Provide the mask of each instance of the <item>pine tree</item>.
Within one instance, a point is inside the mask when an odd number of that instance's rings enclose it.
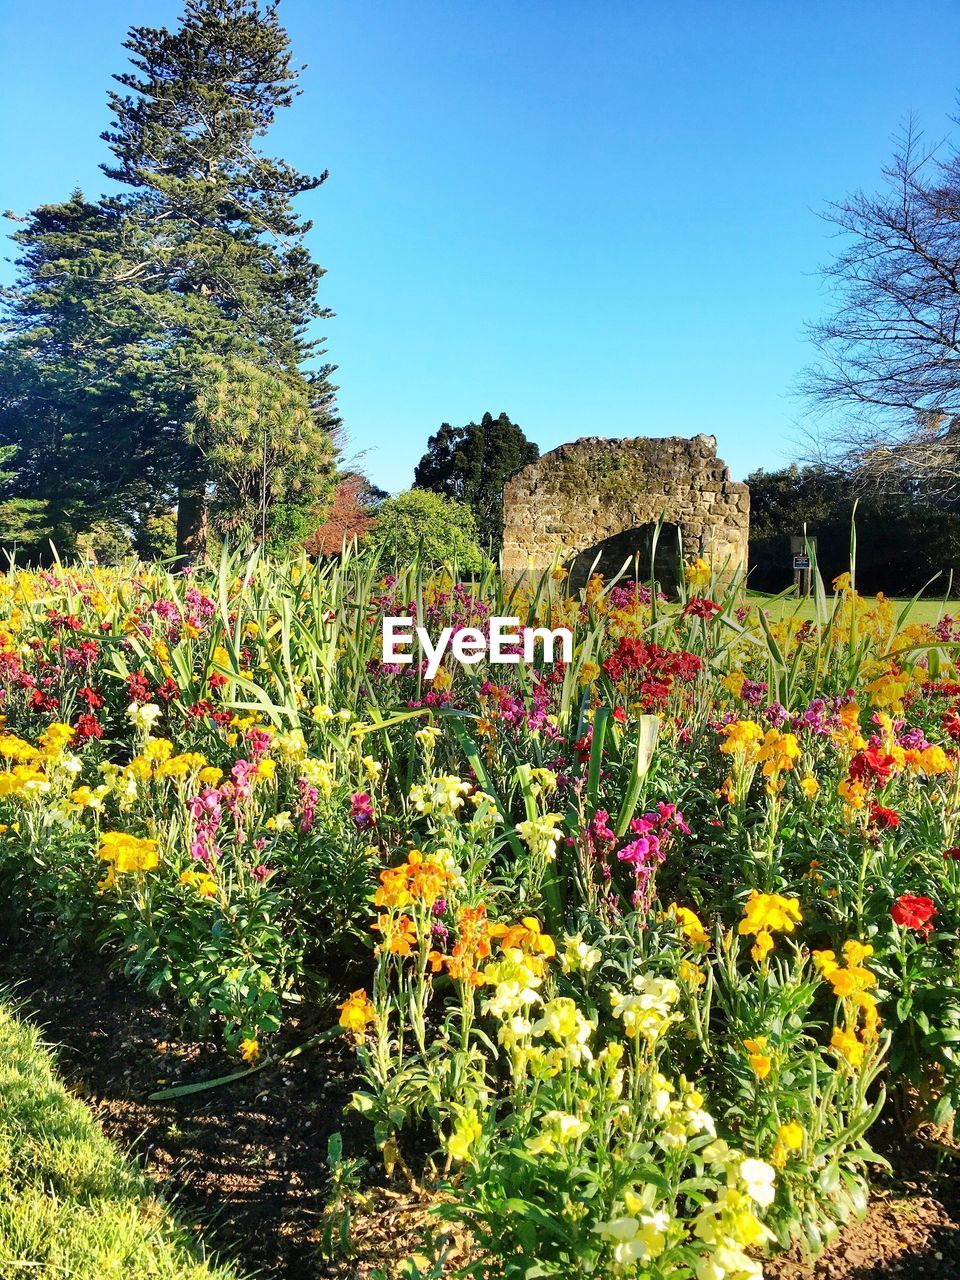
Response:
[[[473,511],[481,544],[496,553],[502,544],[503,526],[502,500],[505,480],[516,470],[539,457],[539,449],[504,412],[495,420],[490,413],[485,413],[479,424],[472,422],[456,429],[445,422],[428,441],[428,448],[415,469],[415,487],[433,491],[467,504]]]
[[[75,533],[99,520],[120,514],[131,523],[175,483],[177,441],[173,423],[190,402],[171,380],[162,311],[136,282],[134,244],[118,213],[89,202],[77,191],[67,202],[34,210],[13,238],[21,250],[19,284],[5,291],[4,302],[11,335],[0,350],[0,442],[16,448],[11,494],[42,506],[42,535],[64,551],[72,551]]]
[[[13,497],[0,498],[0,549],[8,558],[21,542],[33,543],[42,531],[43,505],[28,499]],[[16,446],[0,446],[0,493],[4,495],[17,472],[5,469],[17,453]]]
[[[0,439],[55,460],[47,502],[65,533],[76,527],[78,499],[87,512],[109,507],[135,526],[176,496],[179,503],[178,549],[196,552],[208,494],[222,479],[195,431],[213,353],[283,379],[308,401],[313,439],[337,427],[330,365],[315,364],[322,353],[306,334],[311,323],[330,314],[316,300],[322,272],[303,244],[310,227],[293,209],[293,199],[323,182],[259,153],[258,141],[296,94],[297,69],[275,7],[252,0],[189,0],[177,29],[134,27],[126,43],[133,69],[116,77],[122,89],[109,94],[115,123],[104,135],[115,159],[103,169],[126,190],[91,206],[77,196],[65,205],[37,210],[19,233],[21,284],[6,300],[17,340],[2,359],[14,361],[18,391],[0,408]],[[306,463],[318,472],[313,489],[330,488],[332,448],[314,449]],[[41,432],[26,412],[45,405]]]

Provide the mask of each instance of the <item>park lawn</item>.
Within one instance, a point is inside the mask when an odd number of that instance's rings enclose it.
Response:
[[[801,599],[773,596],[757,592],[749,592],[747,598],[749,605],[766,610],[771,618],[780,621],[791,616],[796,616],[805,621],[815,620],[815,604],[812,596]],[[944,615],[960,616],[960,599],[945,599],[933,597],[919,600],[911,606],[909,616],[910,622],[934,624]],[[888,597],[897,614],[911,602],[908,598]],[[828,597],[829,608],[833,606],[834,598],[831,593]]]
[[[135,1169],[108,1140],[87,1108],[69,1094],[56,1075],[52,1057],[35,1028],[15,1017],[9,1003],[0,998],[0,1277],[27,1276],[37,1280],[199,1280],[238,1280],[234,1269],[206,1261],[191,1236],[156,1195],[150,1180]]]

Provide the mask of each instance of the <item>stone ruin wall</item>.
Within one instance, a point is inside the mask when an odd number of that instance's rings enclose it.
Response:
[[[586,437],[554,449],[511,476],[504,489],[503,572],[515,580],[532,566],[536,572],[547,568],[559,549],[564,562],[610,537],[662,519],[681,527],[685,558],[704,550],[718,567],[728,562],[728,576],[747,569],[749,522],[749,490],[746,484],[730,481],[728,468],[716,455],[715,437],[700,433],[692,438],[681,437],[618,439]]]

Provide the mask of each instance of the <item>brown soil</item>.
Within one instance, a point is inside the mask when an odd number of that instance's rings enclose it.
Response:
[[[956,1175],[944,1170],[936,1179],[936,1191],[924,1179],[893,1179],[887,1188],[877,1189],[863,1221],[849,1224],[813,1262],[802,1262],[796,1255],[779,1258],[764,1265],[765,1280],[947,1280],[960,1280],[960,1222]]]
[[[74,1092],[90,1106],[113,1139],[134,1154],[212,1249],[270,1280],[370,1280],[375,1274],[397,1275],[396,1261],[419,1253],[426,1233],[441,1234],[425,1196],[384,1186],[378,1167],[367,1164],[370,1134],[360,1117],[342,1111],[352,1089],[350,1052],[338,1041],[328,1042],[239,1082],[184,1098],[151,1102],[147,1096],[159,1088],[215,1078],[238,1068],[214,1043],[185,1036],[170,1009],[137,991],[94,959],[68,962],[0,936],[0,986],[14,993],[23,1013],[44,1028],[48,1042],[56,1047],[60,1073]],[[790,1255],[764,1265],[769,1280],[960,1280],[960,1159],[939,1158],[913,1144],[905,1151],[891,1123],[879,1137],[898,1173],[880,1183],[864,1222],[849,1225],[812,1264]],[[349,1197],[352,1246],[348,1257],[325,1254],[325,1245],[344,1219],[326,1210],[332,1196],[326,1142],[336,1131],[342,1135],[345,1156],[356,1159],[364,1193]],[[305,1042],[318,1029],[302,1018],[291,1023],[279,1051]],[[449,1262],[465,1262],[463,1239],[449,1240]]]

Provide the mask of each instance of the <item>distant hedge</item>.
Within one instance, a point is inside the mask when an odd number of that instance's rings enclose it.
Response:
[[[801,536],[806,522],[807,533],[817,539],[817,561],[825,583],[849,568],[851,527],[856,499],[857,586],[864,594],[912,595],[926,587],[927,596],[960,592],[960,511],[927,503],[918,492],[905,491],[893,494],[858,494],[848,476],[822,468],[792,466],[776,472],[757,471],[746,478],[751,491],[750,586],[757,591],[778,592],[793,583],[791,536]]]

